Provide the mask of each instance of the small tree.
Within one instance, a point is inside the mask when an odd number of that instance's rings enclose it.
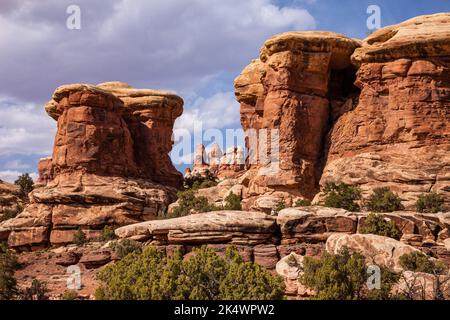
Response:
[[[436,213],[442,211],[442,208],[444,201],[442,197],[436,193],[432,192],[433,193],[424,194],[420,195],[416,203],[416,208],[418,212],[425,213]]]
[[[73,236],[73,243],[80,246],[84,245],[87,241],[87,239],[85,234],[80,228]]]
[[[34,182],[33,180],[28,173],[27,173],[20,175],[16,181],[15,182],[16,185],[20,186],[21,190],[21,192],[24,198],[27,198],[29,193],[33,190],[34,186]]]
[[[432,274],[437,274],[439,275],[447,273],[448,269],[445,264],[439,261],[433,261],[427,257],[424,253],[420,252],[413,252],[406,254],[404,254],[399,258],[400,264],[405,270],[416,272],[422,272]]]
[[[17,285],[16,280],[14,276],[15,272],[19,267],[16,257],[12,252],[8,250],[6,244],[0,243],[0,300],[9,300],[14,298],[18,293]]]
[[[337,208],[341,208],[350,211],[355,212],[360,210],[360,206],[356,201],[361,199],[361,189],[357,186],[353,186],[343,183],[339,184],[331,183],[327,183],[324,188],[324,206],[328,207]]]
[[[185,178],[183,184],[185,189],[190,189],[195,190],[212,187],[217,185],[217,180],[209,170],[208,170],[203,174],[205,175],[195,174],[191,175]]]
[[[224,209],[227,210],[242,210],[241,201],[241,197],[237,195],[236,195],[232,192],[224,199],[225,201]]]
[[[105,242],[108,241],[113,240],[117,238],[115,234],[114,229],[112,226],[107,225],[103,227],[101,238],[100,240]]]
[[[404,206],[402,205],[400,197],[396,194],[391,191],[388,187],[380,187],[382,188],[377,188],[373,190],[373,194],[369,198],[367,204],[367,210],[375,212],[391,212],[395,211],[404,210]]]
[[[60,297],[61,300],[77,300],[78,298],[78,292],[75,290],[66,290]]]
[[[47,300],[48,298],[47,294],[48,292],[47,286],[45,282],[40,281],[36,279],[35,278],[32,282],[31,286],[25,289],[21,294],[21,300]]]
[[[277,204],[275,208],[272,209],[271,215],[276,216],[278,216],[279,212],[287,207],[286,206],[286,205],[284,201],[282,200],[280,200]]]
[[[182,192],[178,192],[178,206],[173,210],[171,214],[169,214],[164,218],[172,218],[184,216],[194,213],[199,213],[213,211],[218,210],[217,207],[209,203],[207,198],[202,196],[196,196],[192,190],[187,190]]]
[[[114,251],[119,259],[121,259],[134,252],[142,253],[142,244],[136,241],[129,239],[124,239],[122,240],[113,242],[110,246]]]
[[[381,215],[370,213],[364,221],[364,225],[360,228],[360,233],[365,234],[373,234],[393,238],[397,240],[401,238],[401,233],[394,221],[389,221],[385,220],[383,216]]]
[[[316,294],[312,299],[325,300],[344,300],[367,299],[388,299],[393,298],[390,293],[392,287],[399,279],[399,277],[385,268],[381,268],[381,280],[382,286],[378,289],[368,290],[366,283],[367,283],[366,262],[364,257],[358,253],[351,253],[346,247],[336,255],[325,253],[319,260],[311,257],[305,257],[303,264],[303,273],[300,278],[301,283],[314,290]]]
[[[273,275],[268,271],[261,267],[252,263],[244,263],[234,247],[227,249],[224,259],[217,255],[212,249],[205,247],[195,250],[193,255],[188,259],[184,259],[179,252],[169,258],[153,247],[149,245],[141,253],[135,252],[130,254],[118,262],[103,269],[98,275],[103,284],[96,292],[96,298],[104,300],[191,300],[242,299],[253,299],[257,300],[274,299],[282,299],[284,292],[284,285],[281,277]]]
[[[295,206],[298,207],[307,206],[311,206],[311,200],[305,199],[300,199],[295,202]]]

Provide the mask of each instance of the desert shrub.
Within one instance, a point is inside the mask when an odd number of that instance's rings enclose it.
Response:
[[[238,254],[236,249],[228,249],[224,258],[218,256],[212,249],[205,247],[196,250],[194,255],[185,260],[179,253],[168,258],[152,246],[145,248],[141,253],[134,252],[113,265],[109,265],[99,273],[99,278],[104,284],[96,290],[96,298],[108,300],[158,300],[162,299],[167,300],[179,299],[188,300],[243,299],[282,299],[284,292],[283,280],[261,267],[249,262],[244,263]]]
[[[378,212],[391,212],[395,211],[404,210],[404,206],[402,205],[400,197],[396,194],[391,191],[388,187],[382,187],[374,189],[372,195],[368,199],[366,206],[369,211]]]
[[[12,299],[16,296],[18,292],[16,280],[14,276],[15,272],[19,267],[16,257],[12,252],[8,250],[6,244],[0,243],[0,300],[8,300]]]
[[[47,300],[48,298],[47,294],[48,292],[47,286],[45,282],[34,279],[32,282],[30,287],[24,289],[20,296],[21,301],[22,300]]]
[[[232,192],[224,199],[225,203],[224,208],[226,210],[242,210],[241,201],[241,197],[237,195],[236,195]]]
[[[204,176],[197,174],[191,175],[185,178],[183,184],[185,189],[190,189],[195,190],[212,187],[217,185],[217,181],[215,177],[212,175],[210,171],[206,171]]]
[[[309,257],[305,257],[303,264],[303,269],[304,273],[299,278],[302,284],[314,290],[316,294],[312,299],[325,300],[344,300],[367,299],[386,299],[395,298],[390,295],[392,286],[399,280],[399,276],[384,268],[381,269],[381,285],[380,289],[368,290],[366,283],[368,278],[365,259],[360,253],[352,253],[346,247],[337,254],[324,253],[320,259]]]
[[[113,240],[117,238],[115,234],[114,229],[112,226],[107,225],[103,227],[101,238],[100,240],[103,241],[108,241]]]
[[[396,222],[384,220],[384,216],[372,213],[366,217],[364,221],[364,225],[360,228],[360,233],[367,234],[373,234],[393,238],[398,240],[401,236],[401,232],[395,223]]]
[[[80,246],[86,243],[87,243],[87,239],[85,233],[80,229],[75,233],[74,233],[72,242],[75,244]]]
[[[305,199],[300,199],[295,202],[295,207],[310,206],[311,206],[311,200]]]
[[[34,185],[34,181],[33,180],[28,173],[26,173],[21,175],[20,175],[16,181],[14,183],[19,186],[20,186],[22,195],[25,198],[27,198],[29,193],[33,190]]]
[[[74,300],[78,299],[78,294],[76,290],[66,290],[60,297],[61,300]]]
[[[416,203],[416,208],[418,212],[425,213],[436,213],[442,211],[442,208],[444,201],[442,197],[436,193],[432,192],[433,193],[424,194],[420,195]]]
[[[187,191],[178,192],[178,207],[174,208],[171,214],[167,214],[166,218],[171,218],[185,216],[194,213],[199,213],[213,211],[218,210],[217,207],[209,203],[207,198],[202,196],[196,196],[192,190],[185,190]]]
[[[142,249],[142,244],[136,241],[129,239],[122,239],[124,240],[112,242],[110,246],[114,251],[118,258],[121,259],[125,257],[129,254],[135,252],[141,253]]]
[[[407,254],[403,254],[399,259],[400,261],[400,265],[406,270],[417,272],[422,272],[432,274],[446,274],[448,272],[446,265],[439,261],[433,261],[422,252],[412,252]]]
[[[339,184],[331,183],[327,183],[323,190],[324,194],[324,198],[323,205],[327,207],[337,208],[341,208],[350,211],[355,212],[360,210],[360,206],[356,201],[361,199],[361,191],[359,187],[350,185],[343,183]]]
[[[286,208],[286,205],[284,201],[282,200],[281,199],[273,209],[272,208],[271,214],[275,216],[279,216],[278,215],[280,211]]]

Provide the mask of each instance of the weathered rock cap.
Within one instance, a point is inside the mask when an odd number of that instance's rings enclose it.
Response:
[[[403,58],[415,58],[439,56],[446,56],[450,55],[450,13],[438,13],[438,14],[419,16],[396,25],[385,27],[373,33],[363,41],[362,46],[356,50],[352,57],[352,62],[357,65],[366,62],[383,62]]]
[[[312,52],[331,52],[331,68],[336,69],[342,69],[347,68],[350,64],[350,57],[353,53],[360,45],[360,41],[355,39],[350,38],[338,33],[321,31],[305,31],[301,32],[287,32],[272,37],[264,43],[260,53],[260,57],[261,61],[266,62],[268,58],[275,53],[285,51],[299,52],[303,51]]]
[[[181,115],[183,111],[183,99],[175,94],[170,92],[148,89],[136,89],[125,83],[121,82],[107,82],[96,85],[90,84],[73,84],[63,85],[57,88],[53,94],[52,99],[46,104],[45,109],[49,116],[57,120],[63,112],[65,108],[69,107],[85,105],[93,105],[108,109],[121,108],[132,113],[139,114],[148,111],[155,111],[155,109],[165,108],[169,108],[171,118],[175,118]]]
[[[149,89],[137,89],[132,87],[126,83],[114,81],[113,82],[109,82],[98,84],[97,87],[110,92],[124,102],[124,107],[135,113],[140,113],[140,112],[157,108],[166,108],[171,109],[173,117],[178,117],[182,114],[184,101],[183,99],[174,93],[169,91],[165,91]]]
[[[123,105],[121,101],[111,93],[96,86],[91,84],[71,84],[59,86],[52,95],[52,99],[45,106],[45,110],[49,116],[56,120],[61,116],[65,109],[69,107],[74,107],[84,105],[93,105],[100,106],[106,109],[116,109]]]

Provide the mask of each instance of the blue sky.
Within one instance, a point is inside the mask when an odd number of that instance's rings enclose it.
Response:
[[[378,5],[381,9],[381,26],[394,24],[418,15],[450,11],[450,0],[383,1],[375,0],[225,0],[109,0],[1,0],[0,7],[0,179],[12,181],[21,172],[35,172],[38,159],[51,154],[56,123],[45,114],[43,106],[57,86],[67,83],[96,83],[115,80],[127,82],[136,87],[174,90],[185,99],[185,113],[176,123],[176,127],[192,131],[193,120],[203,119],[203,129],[239,128],[239,109],[233,94],[233,80],[251,59],[256,58],[263,41],[274,34],[292,30],[328,30],[363,39],[366,33],[367,6]],[[66,8],[73,3],[81,8],[82,30],[68,30],[65,24],[67,17]]]

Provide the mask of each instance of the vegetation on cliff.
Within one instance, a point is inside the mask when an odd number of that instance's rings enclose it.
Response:
[[[121,299],[132,300],[187,299],[192,300],[241,299],[263,300],[268,299],[282,299],[284,294],[284,286],[281,277],[273,275],[266,269],[256,264],[248,262],[243,262],[236,249],[228,248],[224,257],[220,257],[211,249],[205,247],[195,250],[190,258],[184,260],[179,252],[170,257],[164,255],[155,248],[150,246],[144,248],[142,252],[133,252],[117,263],[108,266],[99,273],[99,278],[104,284],[96,290],[96,299],[115,300]]]

